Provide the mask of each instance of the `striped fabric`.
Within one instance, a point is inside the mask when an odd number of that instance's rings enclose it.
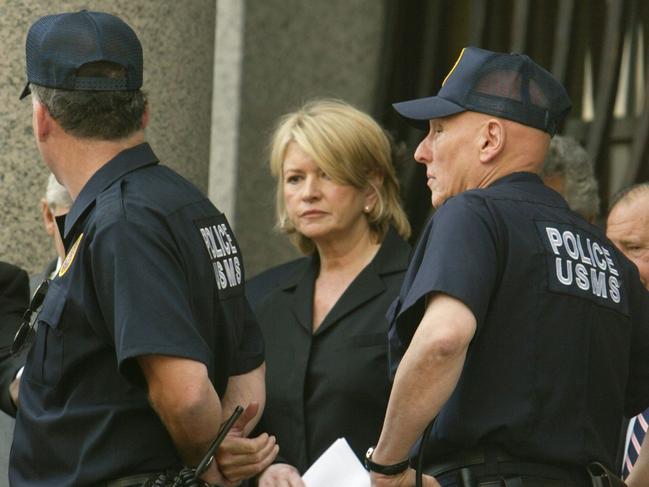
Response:
[[[641,446],[648,429],[649,413],[649,409],[648,409],[636,416],[634,426],[625,452],[622,473],[623,478],[626,478],[632,470],[640,452]]]

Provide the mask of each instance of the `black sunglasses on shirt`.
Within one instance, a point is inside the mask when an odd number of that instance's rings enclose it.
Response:
[[[28,306],[23,315],[21,324],[15,335],[13,343],[11,347],[11,353],[14,354],[21,350],[25,344],[28,336],[33,333],[34,325],[31,320],[33,313],[39,309],[43,302],[48,290],[50,281],[49,279],[45,279],[38,287],[34,293]]]

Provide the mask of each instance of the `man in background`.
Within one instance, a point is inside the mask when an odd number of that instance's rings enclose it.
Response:
[[[641,280],[649,291],[649,183],[645,182],[630,187],[622,191],[612,199],[607,220],[606,231],[607,235],[622,252],[637,266]],[[647,434],[647,423],[649,419],[649,408],[631,420],[629,424],[625,443],[622,472],[626,482],[630,487],[649,487],[649,442]]]
[[[56,179],[53,174],[50,174],[47,181],[46,191],[43,197],[40,201],[40,207],[44,228],[47,235],[51,238],[56,257],[51,260],[41,272],[30,277],[30,290],[33,293],[38,285],[46,278],[53,278],[55,274],[59,269],[65,257],[65,251],[62,240],[55,218],[64,215],[68,213],[73,203],[68,192]]]
[[[541,171],[541,177],[546,185],[558,192],[565,198],[570,208],[581,215],[591,223],[595,223],[599,214],[600,199],[598,193],[598,183],[594,176],[593,166],[585,149],[573,137],[556,135],[550,141],[550,147]]]

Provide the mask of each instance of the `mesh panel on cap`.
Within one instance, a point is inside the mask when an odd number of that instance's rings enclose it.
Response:
[[[81,11],[77,13],[47,16],[40,19],[33,25],[27,37],[26,48],[26,57],[28,81],[48,87],[75,90],[103,91],[108,90],[136,90],[142,86],[142,49],[136,35],[128,25],[116,17],[106,13]],[[76,71],[83,65],[98,61],[108,61],[122,66],[125,70],[125,77],[120,79],[114,78],[97,79],[78,76]]]
[[[480,72],[468,96],[467,102],[469,106],[479,107],[481,111],[488,110],[494,114],[544,130],[554,130],[554,117],[550,116],[553,111],[552,100],[553,87],[546,84],[548,75],[536,67],[526,56],[518,55],[514,60],[510,54],[506,56],[495,56],[490,59],[481,67]]]
[[[141,75],[135,65],[142,65],[142,53],[141,46],[134,32],[130,28],[116,29],[104,28],[104,22],[112,22],[114,21],[106,16],[99,16],[95,18],[102,32],[102,43],[104,60],[115,62],[124,66],[127,70],[127,74],[129,78],[133,77],[133,80],[129,80],[129,84],[142,85]],[[126,66],[124,62],[127,61]]]
[[[480,78],[474,87],[475,92],[511,99],[525,104],[529,103],[545,109],[549,108],[548,99],[534,79],[527,79],[519,72],[509,70],[491,71]]]

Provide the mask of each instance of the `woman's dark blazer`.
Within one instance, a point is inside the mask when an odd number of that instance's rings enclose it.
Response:
[[[353,281],[328,314],[316,332],[312,333],[313,292],[319,264],[317,256],[297,260],[269,270],[250,281],[252,304],[265,338],[267,395],[266,406],[259,430],[276,436],[282,459],[298,468],[302,474],[338,437],[345,437],[360,458],[367,448],[378,440],[391,387],[388,377],[387,354],[387,328],[386,311],[398,293],[408,262],[410,246],[391,228],[374,259]]]

